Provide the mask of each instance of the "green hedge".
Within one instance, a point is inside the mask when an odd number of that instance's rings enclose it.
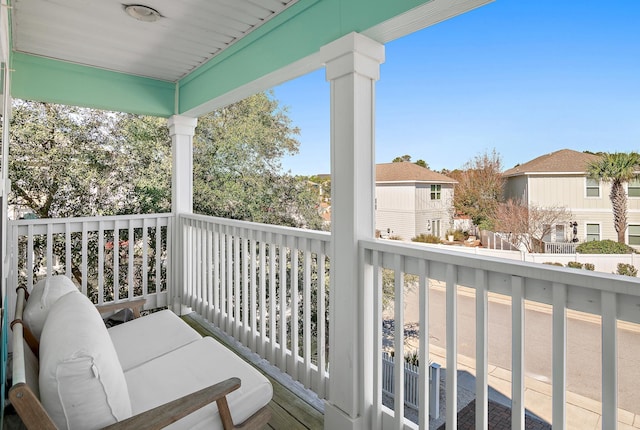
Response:
[[[582,243],[576,247],[576,252],[584,254],[628,254],[637,252],[633,248],[625,244],[613,241],[614,240],[603,240],[599,241],[591,241]]]

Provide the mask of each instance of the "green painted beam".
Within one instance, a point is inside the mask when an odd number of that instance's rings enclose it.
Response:
[[[19,53],[13,52],[12,57],[12,97],[17,98],[89,107],[99,109],[166,117],[174,115],[175,97],[175,84],[173,83],[135,76]]]
[[[165,82],[16,52],[12,52],[12,97],[165,117],[177,113],[183,113],[319,51],[321,47],[351,32],[362,32],[431,0],[300,0],[298,2],[245,37],[177,83]]]
[[[431,0],[406,0],[400,1],[378,0],[300,0],[300,1],[238,42],[180,81],[179,113],[185,112],[221,95],[319,51],[320,47],[352,32],[361,32],[407,11],[430,1]]]

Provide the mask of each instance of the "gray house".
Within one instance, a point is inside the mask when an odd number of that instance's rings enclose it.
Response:
[[[443,238],[447,230],[451,227],[454,190],[455,180],[442,174],[430,170],[409,162],[376,164],[376,229],[380,231],[382,237],[395,236],[408,240],[422,233],[431,234]]]

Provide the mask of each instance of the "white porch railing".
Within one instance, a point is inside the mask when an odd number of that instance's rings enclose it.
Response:
[[[574,242],[544,242],[545,247],[544,252],[548,254],[576,254],[576,249],[579,244]]]
[[[321,399],[326,395],[328,380],[327,345],[328,323],[327,318],[329,266],[328,256],[330,237],[328,233],[245,222],[195,215],[180,215],[178,222],[182,237],[183,279],[182,304],[189,307],[302,384],[316,392]]]
[[[103,304],[142,297],[146,298],[145,308],[155,308],[169,305],[168,288],[169,254],[171,235],[169,229],[172,214],[153,214],[104,217],[24,220],[8,221],[8,253],[10,260],[9,291],[14,291],[17,286],[26,285],[29,290],[41,278],[49,274],[63,274],[73,279],[80,287],[82,292],[87,295],[97,304]]]
[[[475,288],[476,378],[476,423],[480,423],[480,428],[487,428],[488,370],[488,291],[511,297],[512,366],[512,429],[524,429],[525,404],[524,399],[524,300],[552,305],[552,330],[548,335],[552,340],[552,428],[566,429],[566,376],[567,308],[601,316],[602,368],[602,429],[616,429],[618,384],[617,319],[640,324],[640,282],[633,278],[590,272],[586,273],[562,268],[476,256],[386,241],[367,240],[360,243],[364,265],[373,267],[374,296],[373,329],[374,384],[373,389],[373,429],[387,428],[383,423],[393,422],[393,428],[401,428],[405,425],[404,414],[404,375],[401,359],[395,362],[395,384],[393,413],[382,406],[382,361],[379,352],[382,348],[382,269],[392,269],[394,274],[395,297],[402,297],[405,274],[418,275],[420,319],[418,358],[421,374],[425,374],[429,356],[429,293],[429,280],[443,281],[446,286],[446,423],[455,427],[457,420],[457,285]],[[397,356],[404,356],[404,344],[403,301],[396,299],[394,312],[395,324],[393,348]],[[428,428],[429,394],[426,378],[421,378],[419,390],[419,428]]]
[[[30,285],[47,273],[59,272],[78,280],[82,290],[100,303],[145,296],[149,307],[172,305],[166,279],[180,279],[180,290],[170,292],[195,311],[320,395],[326,398],[329,375],[327,357],[327,310],[330,234],[194,215],[180,215],[173,224],[171,214],[160,215],[11,221],[9,225],[10,291],[20,284]],[[403,293],[405,275],[416,275],[419,292],[419,373],[425,376],[429,361],[428,322],[429,296],[427,286],[430,280],[443,281],[446,289],[447,423],[456,424],[457,359],[457,285],[475,289],[476,375],[476,422],[487,423],[488,375],[488,292],[494,292],[511,297],[513,429],[524,429],[524,300],[552,306],[552,324],[552,395],[554,428],[566,428],[566,375],[567,309],[595,314],[602,323],[602,428],[615,428],[617,409],[617,320],[640,323],[640,281],[632,278],[466,254],[405,243],[369,240],[360,241],[361,265],[353,269],[372,274],[374,297],[371,315],[372,347],[363,353],[373,361],[372,411],[373,428],[403,427],[406,379],[402,359],[394,362],[394,412],[382,406],[383,381],[382,346],[382,269],[392,269],[396,297]],[[393,348],[397,356],[404,356],[404,302],[395,300]],[[420,428],[428,428],[430,398],[427,378],[417,378]],[[180,255],[181,261],[170,266],[169,255]],[[175,267],[181,272],[168,277],[170,267]],[[172,236],[181,239],[172,243]]]
[[[483,247],[488,249],[499,250],[503,250],[518,251],[518,249],[505,239],[504,239],[502,234],[491,231],[485,230],[480,230],[480,239]]]

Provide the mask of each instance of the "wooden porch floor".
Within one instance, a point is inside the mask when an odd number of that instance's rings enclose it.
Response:
[[[306,401],[302,399],[288,388],[275,379],[238,352],[234,346],[226,339],[212,331],[199,317],[195,317],[191,315],[186,315],[181,318],[203,336],[211,336],[226,346],[240,357],[252,365],[269,379],[273,387],[273,399],[269,404],[269,408],[271,412],[271,419],[266,428],[277,430],[284,429],[290,430],[297,429],[304,429],[319,430],[323,429],[324,421],[324,415]]]

